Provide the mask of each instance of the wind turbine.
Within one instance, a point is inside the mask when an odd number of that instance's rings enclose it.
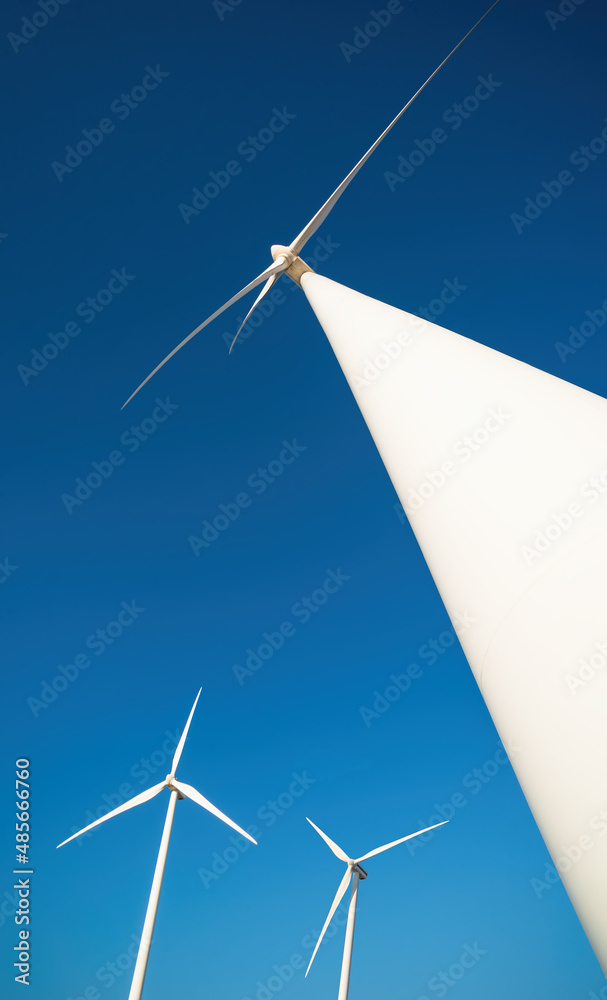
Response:
[[[335,856],[347,864],[347,869],[341,881],[313,952],[305,974],[307,977],[323,937],[351,880],[351,891],[344,946],[338,1000],[347,1000],[349,985],[359,881],[368,878],[367,873],[360,863],[365,860],[448,822],[444,821],[377,848],[356,859],[349,858],[344,851],[307,817],[308,821],[327,844]]]
[[[605,784],[607,777],[607,672],[600,670],[607,662],[607,458],[605,453],[607,400],[407,312],[380,302],[319,275],[298,256],[363,165],[433,77],[461,45],[463,38],[377,139],[292,243],[272,247],[274,263],[196,328],[149,374],[130,398],[188,341],[250,290],[265,282],[244,323],[282,272],[300,285],[329,339],[408,518],[535,819],[603,971],[607,974],[607,859]]]
[[[128,1000],[140,1000],[143,988],[161,888],[176,803],[178,799],[189,798],[207,810],[253,843],[257,843],[250,835],[191,786],[176,779],[176,771],[184,746],[193,715],[202,689],[200,689],[191,710],[174,755],[171,766],[171,770],[164,780],[132,798],[87,826],[58,845],[60,847],[98,825],[129,809],[150,800],[167,787],[171,792],[155,870],[129,996]]]

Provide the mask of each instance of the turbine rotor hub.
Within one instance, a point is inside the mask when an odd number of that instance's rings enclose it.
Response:
[[[281,245],[273,245],[271,249],[272,258],[276,261],[281,256],[287,257],[288,265],[283,272],[297,284],[301,286],[301,278],[302,274],[308,271],[312,271],[312,268],[303,261],[291,248]]]
[[[288,247],[283,245],[273,245],[271,248],[271,254],[274,261],[276,261],[278,257],[283,256],[287,259],[289,266],[293,263],[297,256],[295,252]]]

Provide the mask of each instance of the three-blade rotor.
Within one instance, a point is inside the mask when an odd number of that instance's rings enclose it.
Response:
[[[178,793],[180,797],[186,797],[197,803],[253,843],[257,843],[248,833],[215,806],[194,788],[188,784],[177,781],[175,774],[185,743],[197,703],[201,692],[200,688],[175,751],[171,767],[171,771],[163,781],[140,793],[99,818],[65,840],[56,846],[60,847],[74,839],[81,836],[100,824],[121,813],[148,801],[157,795],[166,787]]]
[[[354,178],[383,140],[425,88],[454,54],[469,36],[497,4],[499,0],[495,1],[442,61],[420,87],[342,181],[327,200],[288,247],[275,248],[286,252],[277,254],[275,261],[259,275],[225,303],[197,327],[172,350],[140,384],[123,405],[123,409],[150,379],[189,341],[229,307],[264,281],[264,287],[256,299],[239,328],[230,347],[230,352],[241,330],[251,315],[282,273],[288,269],[311,237],[325,220],[337,202]]]
[[[347,864],[347,870],[341,881],[309,962],[305,975],[307,976],[326,931],[347,889],[356,867],[362,862],[397,845],[447,823],[446,821],[433,825],[377,848],[356,859],[349,858],[346,853],[306,816],[308,821],[327,844],[336,857]]]

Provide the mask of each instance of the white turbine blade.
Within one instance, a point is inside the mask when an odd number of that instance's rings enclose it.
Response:
[[[340,884],[330,910],[315,947],[308,966],[306,970],[305,977],[307,976],[319,947],[330,922],[346,890],[352,875],[352,871],[349,865],[348,868]]]
[[[355,860],[355,863],[359,863],[369,858],[393,847],[428,831],[436,828],[450,821],[444,821],[430,827],[420,830],[407,836],[395,841],[377,848],[361,857]]]
[[[167,784],[165,780],[132,798],[110,812],[104,815],[78,832],[74,834],[58,845],[58,848],[78,837],[100,824],[127,810],[145,802],[149,800],[159,793]]]
[[[214,815],[225,823],[230,826],[254,844],[258,842],[238,825],[228,817],[203,796],[194,788],[188,784],[173,780],[172,784],[187,797],[191,799]]]
[[[225,303],[194,330],[167,355],[134,391],[121,408],[122,410],[129,403],[140,390],[183,346],[223,312],[242,297],[269,277],[284,270],[288,265],[284,257],[280,257],[256,278]]]
[[[265,285],[246,315],[238,329],[230,346],[228,354],[231,354],[234,345],[241,331],[246,324],[249,318],[257,307],[260,302],[271,289],[276,281],[278,280],[279,274],[275,274],[270,276]]]
[[[176,749],[174,755],[171,767],[171,774],[175,774],[177,766],[183,750],[187,735],[194,712],[201,693],[202,687],[198,693],[189,715],[185,726]]]
[[[326,218],[347,187],[386,136],[420,94],[469,36],[500,0],[496,0],[491,6],[451,51],[412,97],[359,161],[302,231],[289,246],[298,255],[306,243]]]
[[[341,860],[349,863],[350,859],[341,848],[337,845],[318,827],[306,816],[307,820],[325,841],[336,856]]]

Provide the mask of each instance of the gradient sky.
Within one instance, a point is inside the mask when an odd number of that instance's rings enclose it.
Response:
[[[369,879],[361,886],[350,997],[582,1000],[598,995],[606,982],[559,880],[509,764],[408,524],[398,518],[396,494],[322,331],[300,292],[284,277],[274,309],[227,355],[242,309],[234,307],[181,352],[123,413],[119,407],[145,375],[185,334],[268,264],[270,244],[290,241],[422,81],[485,9],[477,0],[405,0],[360,51],[369,3],[192,3],[46,2],[54,16],[18,37],[40,4],[8,0],[2,11],[5,143],[0,244],[5,288],[2,405],[4,433],[1,598],[5,607],[1,833],[0,980],[6,997],[20,995],[11,970],[17,933],[12,914],[14,760],[31,759],[32,843],[32,1000],[127,998],[135,937],[141,929],[168,793],[56,852],[54,846],[98,812],[163,778],[197,690],[203,688],[179,773],[241,824],[257,826],[259,846],[242,851],[230,843],[231,830],[190,802],[179,802],[144,996],[239,1000],[330,998],[337,994],[343,927],[324,942],[308,980],[302,974],[344,869],[304,819],[307,814],[350,854],[362,853],[428,824],[452,800],[453,821],[413,851],[406,844],[368,862]],[[578,150],[598,136],[605,124],[605,11],[598,3],[560,4],[570,15],[547,16],[544,0],[503,0],[388,137],[306,249],[327,276],[416,314],[426,310],[448,280],[466,287],[439,320],[445,326],[605,396],[606,325],[564,358],[556,350],[605,299],[605,153],[581,167]],[[576,178],[532,223],[521,228],[512,217],[568,166]],[[386,177],[440,126],[448,136],[401,184]],[[252,501],[206,548],[192,540],[243,491]],[[235,669],[286,621],[292,624],[282,646],[249,675]],[[464,120],[452,109],[473,93],[480,77],[494,81],[494,93]],[[415,662],[420,674],[393,704],[381,700],[391,678]],[[214,175],[223,185],[195,215],[186,207]],[[258,471],[279,459],[287,441],[298,455],[264,482]],[[97,143],[79,160],[66,158],[85,130]],[[447,972],[466,950],[477,957],[460,980]],[[56,698],[43,706],[40,693],[65,674]],[[341,584],[321,605],[329,570]],[[75,489],[97,468],[90,495]],[[318,597],[307,620],[301,600]]]

